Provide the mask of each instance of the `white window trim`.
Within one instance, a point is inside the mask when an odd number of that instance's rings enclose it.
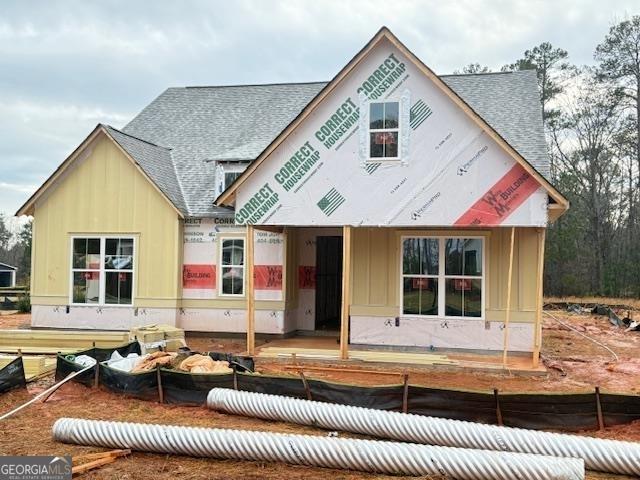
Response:
[[[370,128],[370,118],[369,110],[367,113],[368,122],[367,123],[366,150],[366,162],[371,163],[383,163],[387,162],[398,163],[402,158],[401,152],[402,134],[401,110],[402,102],[398,99],[391,98],[378,101],[370,101],[366,103],[366,108],[370,109],[372,104],[398,103],[398,127],[394,128],[374,129]],[[397,132],[398,136],[397,155],[396,157],[371,157],[371,147],[370,134],[378,132]]]
[[[434,234],[432,235],[425,234],[421,235],[405,235],[400,237],[400,252],[399,271],[400,277],[399,286],[400,312],[399,316],[402,318],[418,318],[435,319],[458,320],[471,320],[484,321],[486,314],[486,278],[487,274],[486,269],[486,246],[487,240],[486,236],[470,235],[452,235]],[[404,239],[437,239],[439,243],[439,270],[438,275],[416,275],[422,277],[438,278],[438,312],[446,312],[446,292],[444,287],[446,278],[456,278],[481,279],[481,316],[477,317],[463,316],[404,314],[404,310],[403,279],[405,275],[403,271],[403,265],[404,243]],[[444,243],[446,239],[477,239],[481,240],[482,246],[482,276],[445,275],[445,254]]]
[[[247,240],[245,236],[231,235],[218,235],[219,244],[217,276],[218,288],[218,296],[222,297],[241,298],[245,298],[246,288],[246,273],[247,269],[246,258],[246,250]],[[223,244],[225,240],[243,240],[243,263],[242,267],[243,273],[243,279],[242,283],[243,291],[241,294],[235,294],[223,293],[222,273],[224,265],[222,260],[223,252]],[[229,265],[225,267],[232,267],[235,265]]]
[[[79,234],[70,236],[69,277],[69,306],[96,307],[130,308],[134,306],[136,297],[136,292],[137,240],[136,236],[129,234],[106,234],[104,235],[90,234],[85,235]],[[106,254],[105,250],[106,238],[132,239],[133,243],[133,268],[131,269],[132,277],[132,296],[130,304],[111,304],[105,303],[105,293],[106,289],[105,284],[107,271],[104,267],[104,263]],[[100,271],[99,290],[99,303],[73,303],[74,271],[97,271],[94,269],[74,269],[73,264],[73,247],[75,239],[100,239],[100,268],[96,270]]]

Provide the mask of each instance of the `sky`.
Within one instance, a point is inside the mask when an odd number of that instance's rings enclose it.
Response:
[[[194,85],[219,85],[318,81],[330,80],[384,24],[437,74],[449,73],[475,61],[496,70],[520,57],[525,50],[546,41],[568,51],[573,64],[593,64],[593,51],[613,23],[640,13],[637,0],[543,0],[422,0],[289,0],[181,1],[155,0],[48,1],[2,0],[0,4],[0,212],[11,216],[100,122],[120,128],[167,87]]]

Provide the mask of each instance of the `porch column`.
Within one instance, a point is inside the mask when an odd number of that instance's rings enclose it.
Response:
[[[247,225],[246,252],[247,281],[246,300],[247,304],[246,308],[247,312],[247,349],[248,355],[254,356],[255,352],[255,304],[254,281],[254,229],[253,225]]]
[[[342,296],[340,334],[340,357],[343,361],[349,358],[348,348],[349,332],[349,316],[351,285],[351,226],[343,226],[343,255],[342,278]]]
[[[538,228],[538,247],[537,252],[538,256],[536,290],[536,315],[534,327],[533,358],[533,367],[537,368],[539,364],[542,336],[541,332],[543,303],[543,287],[544,265],[546,228]]]
[[[511,227],[509,262],[507,282],[507,291],[506,306],[504,327],[503,338],[504,342],[503,349],[503,365],[507,364],[509,328],[511,309],[512,280],[513,266],[515,231],[515,227]]]

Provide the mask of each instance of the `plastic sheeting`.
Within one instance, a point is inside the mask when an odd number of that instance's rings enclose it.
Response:
[[[5,366],[4,368],[0,369],[0,394],[16,388],[26,388],[26,380],[24,370],[24,366],[22,358],[19,355],[17,358]]]

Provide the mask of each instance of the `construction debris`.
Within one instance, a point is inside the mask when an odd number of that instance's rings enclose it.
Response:
[[[40,377],[54,371],[56,366],[56,359],[54,358],[43,356],[35,356],[23,355],[22,358],[26,381],[29,382],[35,380]],[[0,355],[0,370],[15,360],[18,357],[14,355]]]
[[[126,456],[131,454],[131,450],[127,449],[119,449],[106,452],[87,454],[72,457],[72,475],[80,475],[90,470],[92,470],[114,462],[120,457]]]
[[[119,346],[129,341],[129,332],[90,331],[68,330],[0,330],[0,353],[26,353],[41,354],[72,353],[80,350],[94,347],[103,348],[111,348]]]
[[[129,335],[129,341],[137,340],[141,345],[142,353],[150,353],[162,350],[171,352],[175,352],[181,347],[186,346],[184,330],[168,325],[159,325],[154,324],[132,328]]]

